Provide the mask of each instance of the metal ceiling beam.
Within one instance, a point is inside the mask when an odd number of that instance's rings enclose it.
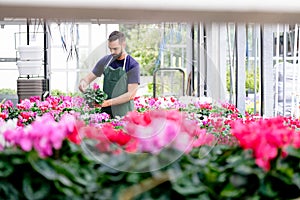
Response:
[[[165,21],[172,22],[199,22],[203,21],[208,22],[248,22],[271,23],[298,23],[300,20],[300,5],[297,0],[287,0],[283,1],[273,0],[246,0],[242,1],[238,0],[188,0],[184,1],[180,0],[174,0],[171,2],[168,0],[155,0],[147,1],[125,0],[119,1],[103,0],[99,1],[93,0],[50,0],[39,1],[35,0],[0,0],[0,21],[7,17],[20,18],[35,18],[72,20],[77,19],[84,19],[88,20],[92,19],[111,20],[120,20],[140,22],[161,22]]]

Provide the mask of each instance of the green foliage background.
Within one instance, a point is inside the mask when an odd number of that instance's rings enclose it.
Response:
[[[159,44],[161,39],[160,32],[160,24],[137,24],[135,25],[120,25],[120,31],[124,32],[127,38],[127,49],[128,53],[132,55],[140,64],[141,68],[141,75],[152,75],[155,68],[155,64],[158,58],[159,50]]]
[[[246,84],[245,82],[246,87],[246,91],[250,92],[254,92],[254,86],[255,82],[254,77],[254,71],[252,68],[251,70],[247,70],[246,73]],[[226,86],[228,93],[230,90],[230,71],[228,66],[226,73]],[[260,78],[259,74],[256,74],[256,92],[260,91],[259,90],[259,82]],[[235,76],[234,74],[233,76]]]

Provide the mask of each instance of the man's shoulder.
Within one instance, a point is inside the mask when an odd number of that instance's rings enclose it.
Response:
[[[98,65],[99,66],[103,66],[111,59],[111,55],[106,55],[104,56],[98,60],[97,66]]]
[[[109,54],[104,56],[100,59],[104,62],[106,62],[110,60],[112,56],[112,55]]]
[[[135,66],[139,66],[139,62],[134,58],[130,55],[129,54],[130,64],[130,65]]]

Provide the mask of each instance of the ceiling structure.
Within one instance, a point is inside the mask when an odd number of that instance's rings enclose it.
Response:
[[[300,19],[300,5],[298,0],[287,0],[283,1],[273,0],[182,0],[153,0],[149,1],[125,0],[114,1],[108,0],[29,0],[0,0],[0,21],[13,18],[39,18],[55,20],[81,20],[85,21],[96,20],[104,21],[151,22],[228,22],[249,22],[272,23],[297,23]]]

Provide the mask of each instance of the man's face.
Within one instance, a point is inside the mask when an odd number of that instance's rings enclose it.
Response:
[[[110,42],[109,41],[108,46],[112,55],[112,56],[116,57],[114,56],[120,57],[123,52],[123,44],[122,46],[119,42],[119,40],[115,40],[115,41]]]

